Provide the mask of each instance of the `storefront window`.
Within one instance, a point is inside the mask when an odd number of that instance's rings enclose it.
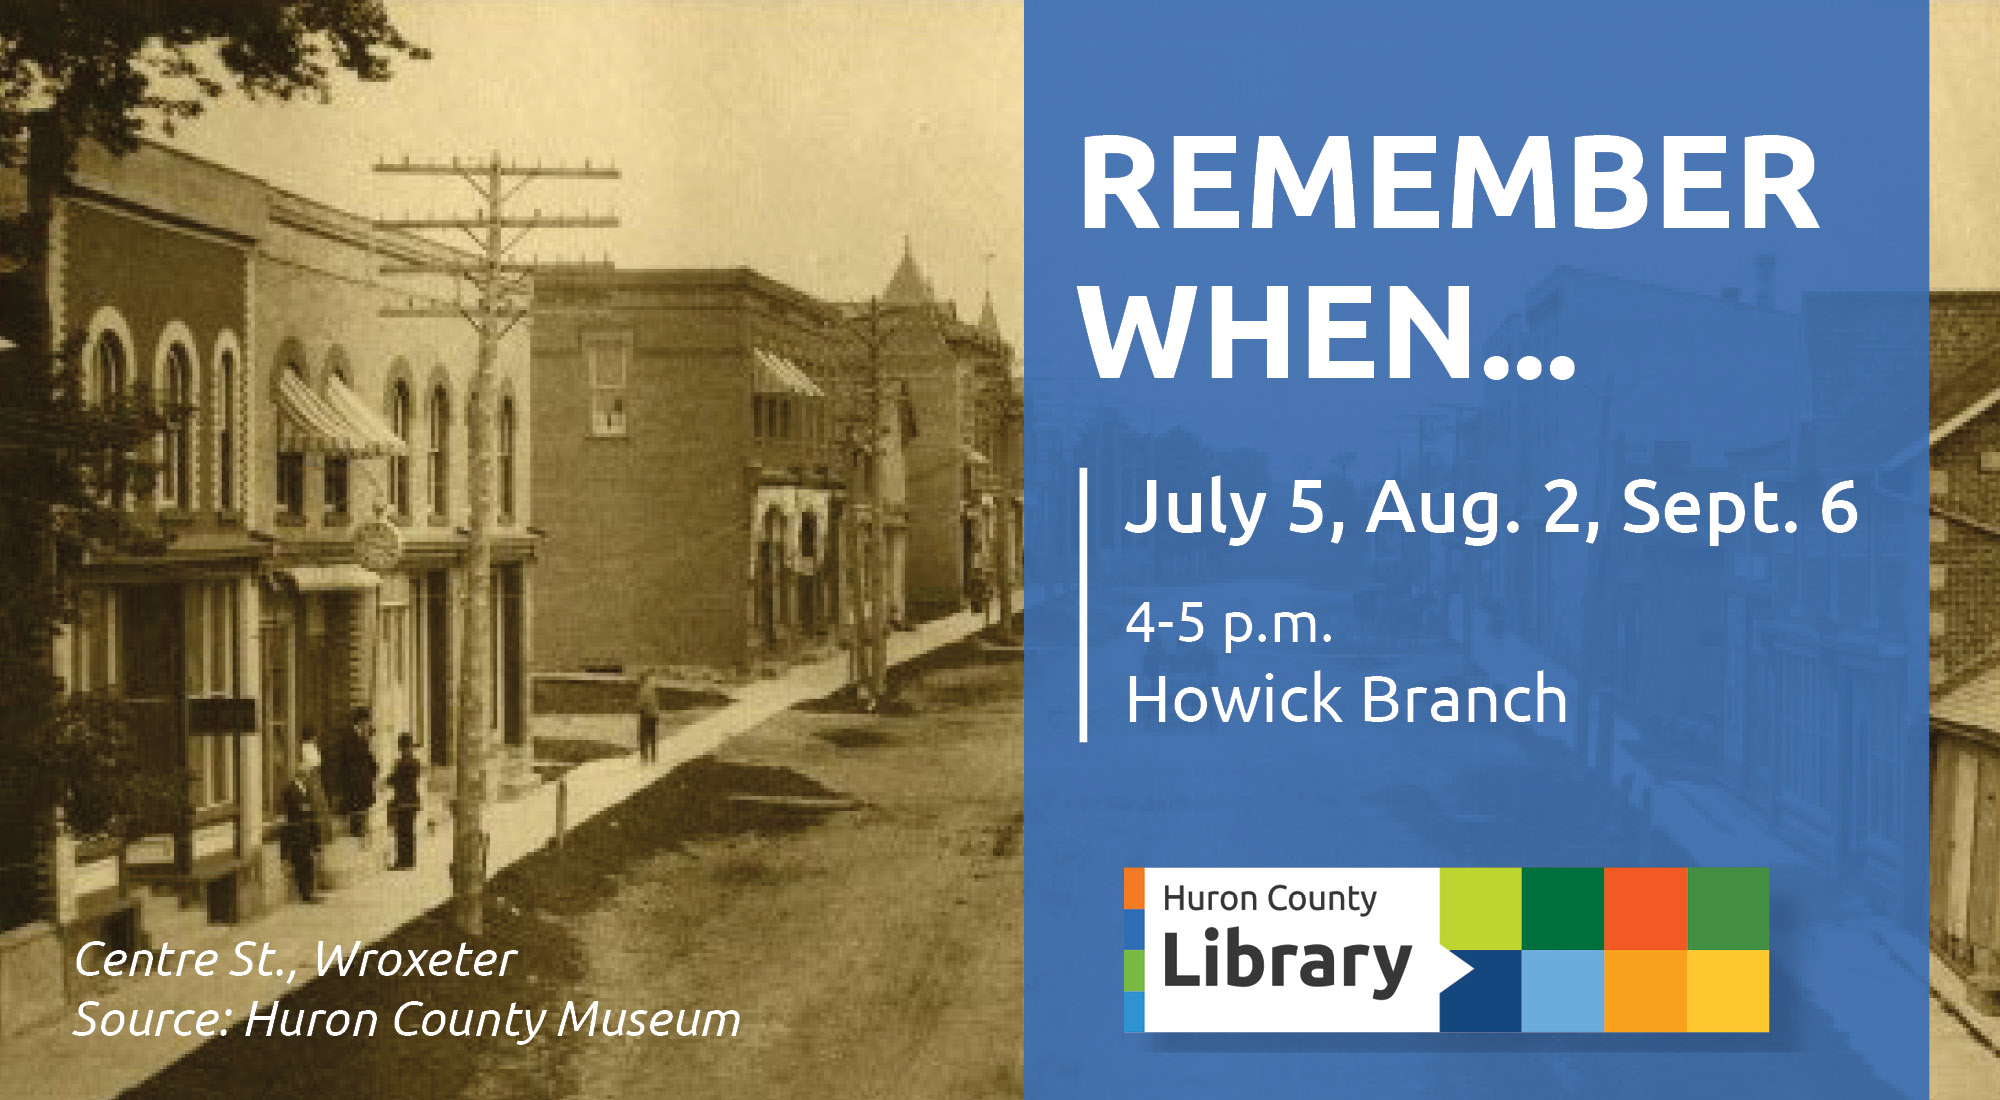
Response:
[[[191,698],[230,697],[237,695],[237,589],[232,582],[186,585],[185,652],[186,694]],[[189,736],[187,765],[193,778],[194,801],[197,809],[233,802],[236,798],[237,770],[235,737],[226,735]]]
[[[267,770],[263,791],[264,810],[267,820],[276,820],[280,794],[291,775],[293,765],[292,736],[292,631],[289,623],[279,620],[266,620],[261,636],[262,671],[263,757]]]

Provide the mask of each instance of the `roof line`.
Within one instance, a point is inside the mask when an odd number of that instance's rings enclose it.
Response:
[[[1929,444],[1934,447],[1971,421],[2000,403],[2000,387],[1995,387],[1966,408],[1931,431],[1929,437]]]

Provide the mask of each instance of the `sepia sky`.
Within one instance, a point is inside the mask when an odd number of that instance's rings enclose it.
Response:
[[[519,204],[547,212],[614,209],[624,221],[617,231],[537,234],[521,250],[548,258],[608,254],[620,267],[749,266],[822,298],[863,299],[885,287],[908,234],[920,265],[967,320],[975,319],[989,277],[1003,333],[1021,338],[1023,178],[1022,5],[989,0],[852,4],[646,0],[389,0],[398,27],[435,54],[429,62],[404,63],[386,85],[340,80],[332,104],[221,101],[169,141],[181,148],[356,213],[391,216],[471,210],[473,195],[460,181],[374,175],[369,168],[379,158],[501,154],[527,161],[616,163],[625,178],[611,183],[535,183]]]

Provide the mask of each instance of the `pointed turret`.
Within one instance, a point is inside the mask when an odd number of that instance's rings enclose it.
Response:
[[[903,256],[883,293],[883,302],[891,304],[926,304],[933,300],[929,282],[918,267],[913,257],[907,234],[904,241],[905,248]]]
[[[1001,335],[991,294],[989,289],[985,295],[980,316],[978,322],[978,326],[981,331],[997,337]]]

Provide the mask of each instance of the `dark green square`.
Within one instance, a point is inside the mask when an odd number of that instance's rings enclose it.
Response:
[[[1524,868],[1522,872],[1522,949],[1527,950],[1603,950],[1603,872],[1601,868]]]
[[[1769,870],[1761,867],[1734,867],[1730,868],[1689,868],[1687,944],[1690,950],[1769,950]]]

